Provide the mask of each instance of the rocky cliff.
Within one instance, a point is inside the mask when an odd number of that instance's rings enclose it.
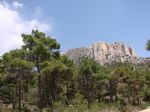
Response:
[[[129,62],[134,64],[138,63],[139,58],[138,57],[134,49],[130,47],[123,44],[124,43],[115,42],[111,44],[106,43],[102,42],[98,42],[93,44],[88,47],[77,48],[66,51],[68,52],[63,53],[69,58],[75,62],[78,63],[81,57],[86,56],[92,58],[102,65],[107,64],[111,64],[113,62]]]

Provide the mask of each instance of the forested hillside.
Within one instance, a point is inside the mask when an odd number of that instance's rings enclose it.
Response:
[[[85,57],[80,58],[80,62],[76,64],[66,56],[60,54],[60,44],[54,39],[37,30],[33,30],[31,34],[22,34],[22,39],[24,43],[20,49],[16,49],[6,53],[1,56],[0,61],[0,112],[8,112],[12,111],[17,112],[69,112],[102,112],[105,110],[109,112],[127,112],[131,110],[139,109],[140,110],[144,108],[149,105],[150,99],[150,73],[149,64],[139,65],[128,63],[115,62],[109,65],[105,66],[98,64],[95,60]],[[147,47],[148,51],[150,48],[150,42],[148,42]]]

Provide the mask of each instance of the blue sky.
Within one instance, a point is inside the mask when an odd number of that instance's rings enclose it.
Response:
[[[134,48],[139,56],[145,57],[150,56],[150,53],[145,50],[146,43],[149,38],[150,40],[150,0],[17,0],[7,0],[8,4],[12,4],[12,2],[16,1],[23,5],[23,7],[17,10],[19,13],[21,18],[23,18],[27,20],[36,19],[43,22],[42,24],[46,24],[49,25],[50,31],[45,31],[49,35],[57,39],[61,45],[61,50],[64,51],[68,49],[73,48],[84,46],[87,46],[97,41],[102,41],[111,43],[115,41],[122,42]]]

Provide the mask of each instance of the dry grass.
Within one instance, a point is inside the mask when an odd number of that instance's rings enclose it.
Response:
[[[12,105],[10,105],[0,104],[0,112],[12,112]]]

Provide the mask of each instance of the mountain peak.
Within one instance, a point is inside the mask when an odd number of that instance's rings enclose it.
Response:
[[[113,62],[129,62],[135,64],[138,62],[136,61],[138,57],[134,49],[122,43],[118,42],[111,43],[107,43],[100,41],[95,43],[87,47],[78,48],[69,50],[65,53],[66,56],[75,62],[78,63],[81,57],[86,56],[87,56],[94,59],[95,60],[99,63],[103,65],[109,63],[109,64]]]

